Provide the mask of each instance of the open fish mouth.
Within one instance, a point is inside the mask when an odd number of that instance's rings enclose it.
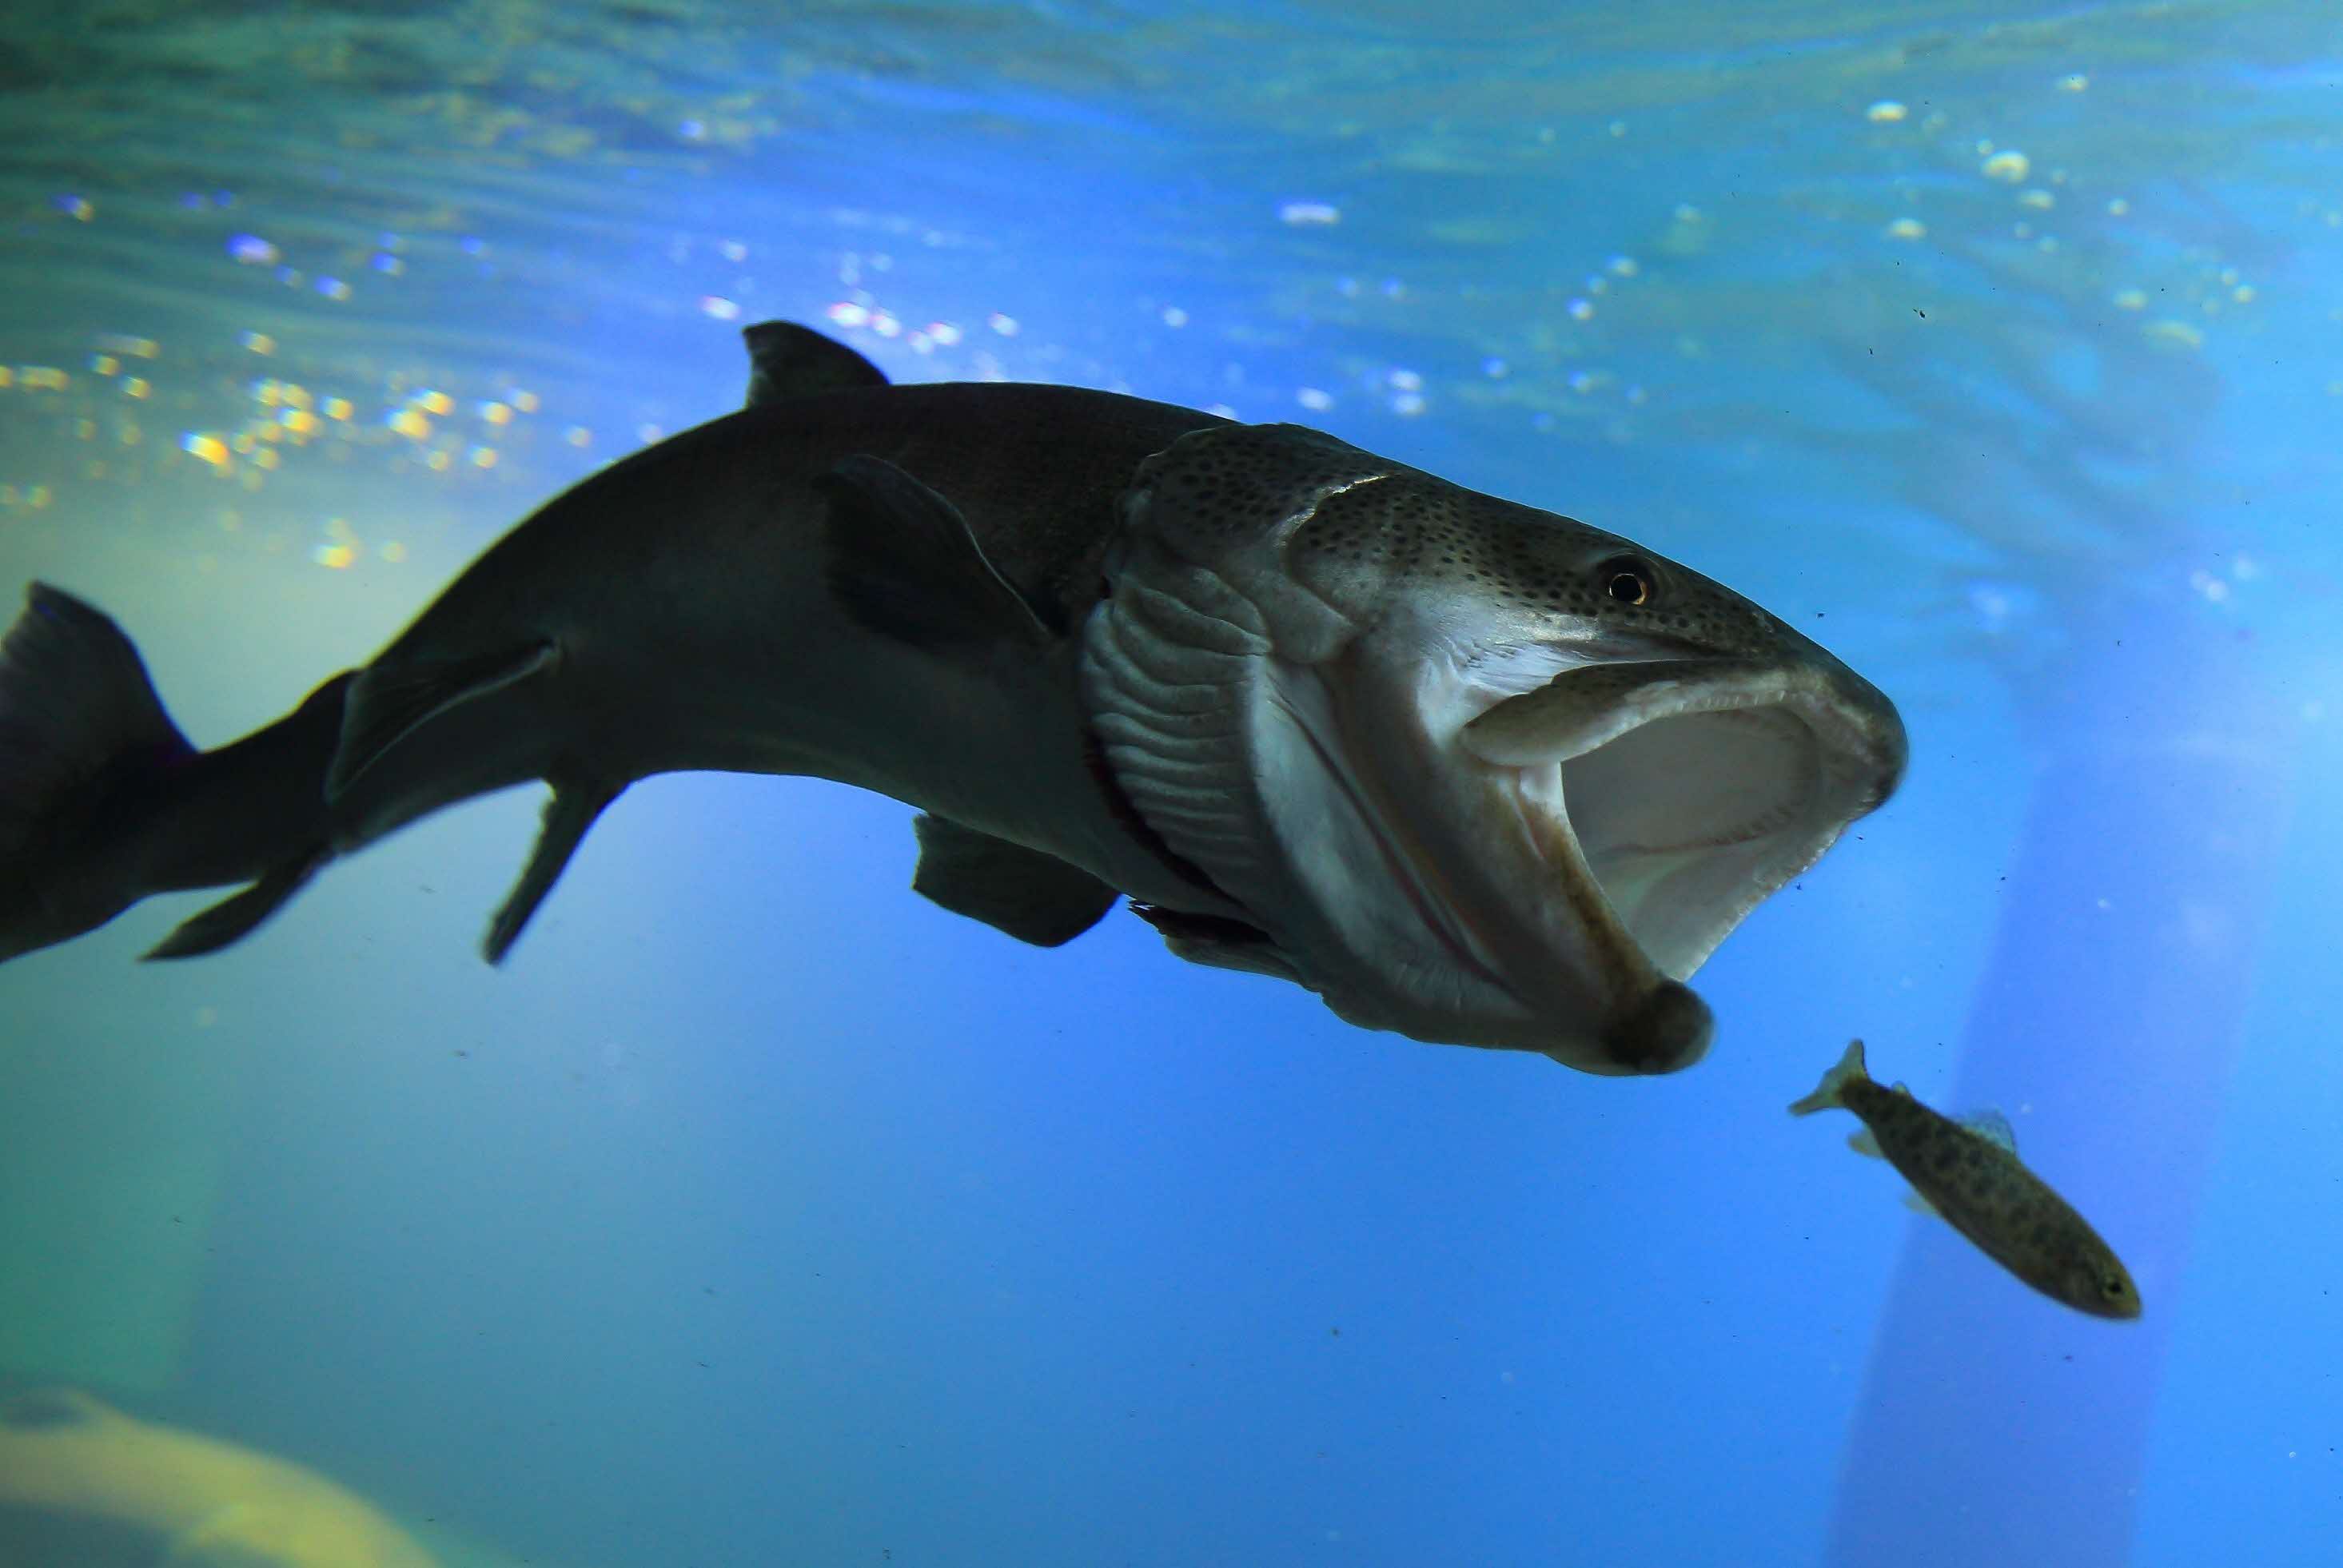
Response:
[[[1689,977],[1752,908],[1819,858],[1849,823],[1884,799],[1902,769],[1905,747],[1900,723],[1875,691],[1847,692],[1843,670],[1725,660],[1613,664],[1567,672],[1539,690],[1506,699],[1463,727],[1462,747],[1483,763],[1513,772],[1526,810],[1545,812],[1561,831],[1543,839],[1566,875],[1590,878],[1610,910],[1658,971],[1679,981]]]
[[[1094,721],[1122,789],[1167,844],[1245,912],[1262,940],[1236,944],[1172,931],[1175,950],[1197,961],[1291,976],[1351,1022],[1431,1041],[1539,1050],[1580,1070],[1606,1074],[1670,1072],[1700,1060],[1714,1031],[1708,1008],[1683,983],[1753,908],[1807,867],[1894,788],[1906,758],[1903,727],[1885,697],[1811,643],[1773,657],[1620,658],[1617,648],[1511,668],[1410,637],[1361,639],[1323,661],[1291,660],[1224,620],[1217,647],[1196,631],[1203,618],[1163,594],[1134,595],[1133,615],[1093,627],[1090,669]]]
[[[1812,864],[1853,820],[1886,798],[1904,766],[1903,729],[1885,698],[1816,649],[1817,663],[1676,659],[1577,666],[1532,691],[1502,696],[1419,665],[1408,703],[1366,663],[1282,672],[1277,710],[1288,716],[1326,786],[1316,802],[1269,800],[1272,823],[1313,826],[1294,865],[1342,937],[1349,984],[1327,984],[1337,959],[1304,935],[1305,969],[1339,1013],[1421,1038],[1542,1050],[1580,1070],[1614,1074],[1674,1070],[1700,1059],[1713,1033],[1708,1009],[1683,983],[1758,903]]]

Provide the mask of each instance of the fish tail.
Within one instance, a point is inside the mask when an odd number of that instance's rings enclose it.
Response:
[[[70,594],[37,581],[27,588],[25,607],[0,643],[0,960],[53,943],[106,923],[139,896],[136,890],[110,888],[104,869],[144,815],[137,803],[151,797],[156,779],[195,753],[168,717],[131,641],[106,615]]]
[[[1789,1106],[1790,1114],[1802,1116],[1820,1111],[1844,1107],[1843,1091],[1850,1084],[1867,1078],[1863,1041],[1857,1039],[1851,1041],[1841,1058],[1822,1078],[1815,1091]]]

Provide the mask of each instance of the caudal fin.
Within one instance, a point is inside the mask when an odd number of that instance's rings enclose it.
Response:
[[[1842,1091],[1846,1086],[1867,1077],[1863,1042],[1858,1039],[1851,1040],[1840,1060],[1823,1077],[1815,1091],[1789,1106],[1790,1114],[1801,1116],[1843,1105]]]
[[[63,940],[109,920],[137,894],[105,886],[96,870],[122,826],[123,809],[148,779],[190,757],[194,749],[166,715],[135,647],[108,617],[70,594],[37,581],[27,589],[26,606],[0,643],[0,960]]]

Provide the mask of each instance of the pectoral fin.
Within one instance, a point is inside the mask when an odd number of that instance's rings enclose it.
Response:
[[[296,895],[332,857],[330,849],[321,846],[283,863],[239,892],[207,908],[176,926],[163,941],[141,956],[147,960],[173,960],[207,954],[236,943],[253,931]]]
[[[912,890],[946,910],[989,924],[1021,940],[1044,947],[1060,946],[1090,929],[1111,909],[1118,892],[1090,873],[1052,856],[923,813],[913,821],[920,850]]]
[[[484,654],[449,659],[418,660],[402,666],[371,665],[358,674],[347,699],[340,744],[327,774],[325,791],[329,799],[339,797],[401,739],[445,710],[551,668],[558,653],[551,640],[539,640]]]
[[[841,460],[824,478],[830,502],[826,524],[830,585],[840,603],[865,627],[927,649],[1006,642],[1031,647],[1046,645],[1063,631],[1051,613],[1010,583],[987,558],[960,513],[947,498],[891,462],[860,454]]]
[[[1157,929],[1172,955],[1197,964],[1301,982],[1300,971],[1264,931],[1243,921],[1223,916],[1194,913],[1134,901],[1132,911]]]
[[[624,788],[576,779],[556,779],[543,814],[539,835],[519,879],[495,916],[483,944],[483,955],[491,965],[501,962],[542,900],[548,894],[594,821]]]

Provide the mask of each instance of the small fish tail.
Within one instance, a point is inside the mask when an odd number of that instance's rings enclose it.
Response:
[[[1790,1114],[1801,1116],[1844,1106],[1843,1091],[1850,1084],[1867,1078],[1863,1041],[1858,1038],[1851,1041],[1839,1060],[1825,1073],[1815,1091],[1789,1106]]]
[[[195,752],[166,714],[133,643],[107,616],[74,596],[37,581],[27,588],[25,607],[0,641],[0,960],[65,940],[110,920],[139,895],[135,890],[109,889],[102,871],[145,819],[136,802],[150,797],[157,779]]]

